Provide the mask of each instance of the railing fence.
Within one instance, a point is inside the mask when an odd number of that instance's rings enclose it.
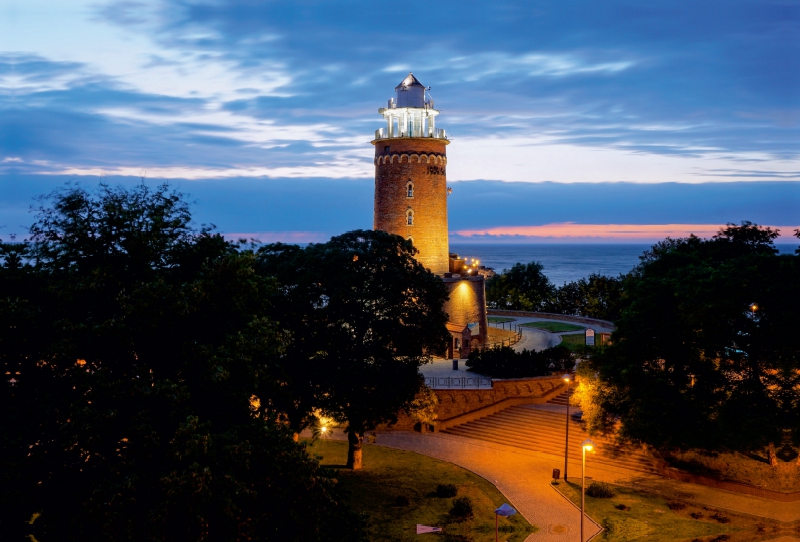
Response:
[[[426,377],[426,386],[432,389],[473,388],[492,388],[492,378],[480,377]]]

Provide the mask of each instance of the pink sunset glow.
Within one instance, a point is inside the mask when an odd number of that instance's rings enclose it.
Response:
[[[714,235],[725,225],[719,224],[579,224],[569,222],[530,226],[504,226],[481,229],[465,229],[452,232],[462,238],[490,237],[538,239],[550,239],[600,241],[604,240],[615,241],[656,241],[669,237],[676,238],[687,237],[691,234],[706,238]],[[769,226],[779,229],[782,235],[777,241],[788,241],[794,230],[800,226]]]

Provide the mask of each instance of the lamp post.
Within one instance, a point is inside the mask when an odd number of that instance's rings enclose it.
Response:
[[[569,423],[569,388],[571,377],[569,374],[564,374],[562,378],[566,382],[567,390],[567,407],[566,422],[565,439],[564,470],[564,481],[567,482],[568,462],[568,451],[569,447],[568,445]]]
[[[585,542],[584,533],[585,503],[585,474],[586,452],[593,450],[594,442],[588,439],[582,442],[582,473],[581,496],[581,512],[580,535],[580,542]]]
[[[751,313],[751,319],[755,321],[755,314],[756,312],[759,308],[758,304],[754,302],[755,303],[751,303],[748,307],[750,309]]]

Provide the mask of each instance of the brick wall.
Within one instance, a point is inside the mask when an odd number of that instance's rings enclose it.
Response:
[[[606,327],[612,329],[616,329],[615,324],[610,321],[578,316],[539,312],[495,309],[488,309],[488,314],[496,316],[523,317],[530,317],[555,320],[559,320],[597,326]]]
[[[393,138],[372,141],[375,146],[375,169],[374,229],[384,231],[413,239],[413,244],[420,251],[416,258],[435,274],[441,274],[449,271],[449,264],[446,179],[446,140],[426,138]],[[407,225],[407,212],[409,208],[413,213],[413,225]],[[407,188],[409,180],[413,183],[413,197],[408,197]]]
[[[565,385],[559,376],[547,376],[519,379],[493,379],[491,389],[440,389],[434,390],[439,400],[438,419],[444,421],[512,399],[541,399],[543,403],[559,389]]]
[[[439,400],[434,431],[438,431],[448,427],[486,416],[513,405],[542,403],[561,392],[565,385],[559,375],[516,379],[493,379],[491,389],[439,389],[433,390]],[[424,431],[426,429],[409,415],[401,413],[398,417],[397,423],[392,425],[381,425],[378,430]]]

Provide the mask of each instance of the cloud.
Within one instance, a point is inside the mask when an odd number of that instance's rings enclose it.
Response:
[[[523,137],[492,138],[482,137],[456,138],[448,148],[448,179],[454,181],[497,179],[510,182],[604,183],[613,182],[649,183],[679,182],[688,183],[730,182],[733,178],[743,180],[798,180],[797,172],[800,167],[800,158],[778,160],[763,152],[745,152],[734,154],[694,148],[690,151],[666,153],[649,152],[622,144],[593,144],[577,145],[569,139],[554,135],[543,135],[529,138]],[[745,160],[759,161],[764,167],[758,170],[739,168],[740,163]]]
[[[666,235],[683,236],[689,233],[714,232],[720,225],[747,220],[760,224],[777,225],[782,231],[781,242],[798,242],[788,234],[800,222],[800,181],[734,182],[706,184],[654,184],[612,183],[608,184],[514,183],[472,181],[455,184],[452,195],[448,197],[448,218],[453,242],[521,242],[570,241],[636,243],[659,239]],[[213,223],[225,234],[275,240],[314,242],[355,229],[372,228],[374,183],[370,177],[361,179],[237,177],[227,178],[169,179],[171,185],[187,195],[196,223]],[[130,176],[68,176],[9,173],[0,176],[0,233],[24,233],[32,220],[29,209],[36,196],[50,193],[70,181],[91,190],[102,180],[112,185],[135,186],[142,182],[152,186],[164,182],[148,170],[132,171]]]
[[[189,180],[258,177],[286,179],[317,177],[323,176],[332,179],[350,179],[363,168],[361,163],[349,163],[340,161],[335,163],[322,163],[316,166],[304,166],[276,168],[256,167],[247,168],[233,167],[222,169],[179,167],[154,167],[148,168],[126,167],[93,168],[68,167],[43,171],[34,171],[34,173],[49,175],[102,176],[108,175],[133,177],[142,175],[149,178],[170,180],[174,179]],[[365,171],[363,177],[369,176],[370,171]]]
[[[565,3],[560,1],[471,3],[439,2],[425,6],[425,20],[447,20],[447,25],[381,23],[387,15],[386,6],[353,1],[285,3],[244,0],[77,0],[70,2],[27,0],[0,21],[0,156],[19,158],[17,162],[0,162],[0,171],[18,174],[127,175],[145,168],[165,178],[307,177],[370,178],[372,169],[370,137],[383,122],[376,113],[406,70],[412,70],[429,86],[443,114],[437,119],[453,138],[448,173],[450,181],[487,179],[518,182],[635,183],[797,180],[800,130],[800,49],[796,8],[783,2],[732,0],[724,8],[687,1],[641,5],[622,1]]]

